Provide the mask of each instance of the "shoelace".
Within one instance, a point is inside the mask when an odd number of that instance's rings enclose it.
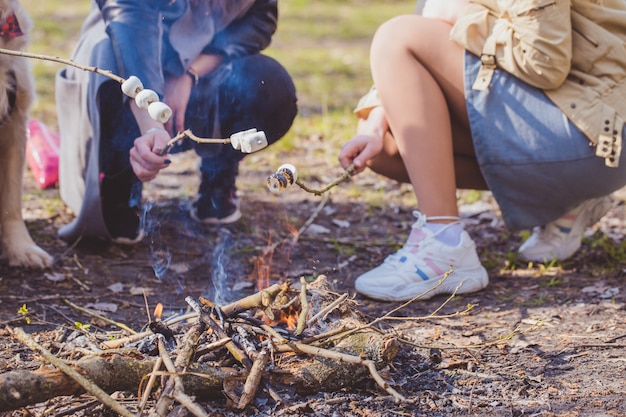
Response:
[[[411,214],[418,220],[412,225],[412,229],[422,229],[429,220],[452,220],[452,222],[446,225],[422,241],[417,244],[411,244],[408,242],[401,248],[391,256],[388,256],[385,260],[385,262],[394,263],[398,263],[406,253],[407,256],[410,255],[409,248],[418,246],[428,239],[431,239],[442,233],[450,227],[456,224],[460,223],[460,218],[456,216],[427,216],[415,209]]]
[[[427,222],[431,220],[449,220],[453,221],[449,223],[436,232],[433,233],[432,238],[442,233],[450,227],[456,224],[460,223],[460,218],[456,216],[432,216],[428,217],[422,213],[417,210],[413,210],[412,215],[418,220],[413,224],[412,229],[422,229]]]

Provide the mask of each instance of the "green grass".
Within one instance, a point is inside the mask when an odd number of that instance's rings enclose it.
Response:
[[[22,5],[30,15],[35,27],[31,34],[31,41],[29,52],[69,58],[72,50],[79,37],[82,23],[90,8],[90,2],[86,0],[21,0]],[[62,66],[60,64],[47,61],[33,60],[31,64],[35,80],[36,91],[38,98],[32,111],[32,115],[52,127],[56,129],[56,107],[54,97],[54,86],[55,74]]]

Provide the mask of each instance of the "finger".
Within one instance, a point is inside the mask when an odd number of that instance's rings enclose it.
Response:
[[[185,116],[184,112],[178,112],[175,116],[176,127],[176,131],[178,132],[182,132],[184,130],[184,126]]]
[[[174,126],[173,119],[171,116],[166,123],[164,125],[165,130],[170,133],[174,131],[173,126]]]
[[[152,171],[145,169],[139,162],[135,160],[131,160],[131,167],[133,171],[139,180],[143,182],[149,181],[155,178],[157,174]]]
[[[135,147],[130,149],[130,162],[135,164],[139,172],[157,172],[169,166],[171,161],[166,156],[160,156],[154,153],[150,150],[146,151],[141,151]]]

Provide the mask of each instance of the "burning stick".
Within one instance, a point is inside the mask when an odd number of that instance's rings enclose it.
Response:
[[[214,138],[202,138],[195,135],[188,129],[179,133],[171,139],[168,142],[166,146],[159,154],[161,156],[167,154],[176,143],[184,138],[188,138],[198,143],[226,144],[230,142],[234,149],[239,150],[243,153],[252,153],[262,149],[268,146],[268,142],[266,137],[265,132],[253,128],[248,130],[235,133],[228,138],[224,139]]]
[[[309,188],[298,179],[297,169],[291,164],[282,164],[275,173],[269,176],[267,180],[267,186],[271,192],[278,193],[284,190],[295,183],[304,190],[315,195],[321,195],[342,182],[351,177],[355,170],[354,165],[348,166],[340,177],[318,190]]]

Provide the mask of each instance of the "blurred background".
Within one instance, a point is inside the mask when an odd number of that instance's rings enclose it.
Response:
[[[280,19],[278,29],[272,44],[266,53],[278,59],[292,74],[298,90],[300,113],[288,138],[282,146],[291,146],[294,137],[314,134],[344,139],[353,133],[355,120],[351,112],[361,95],[365,93],[371,84],[369,69],[369,43],[378,25],[394,15],[413,12],[415,2],[410,0],[369,1],[365,0],[289,0],[279,2]],[[90,8],[90,0],[21,0],[35,24],[29,52],[68,58],[79,37],[81,25]],[[33,64],[38,100],[31,115],[56,129],[56,113],[54,97],[54,75],[63,66],[57,63],[35,60]]]

